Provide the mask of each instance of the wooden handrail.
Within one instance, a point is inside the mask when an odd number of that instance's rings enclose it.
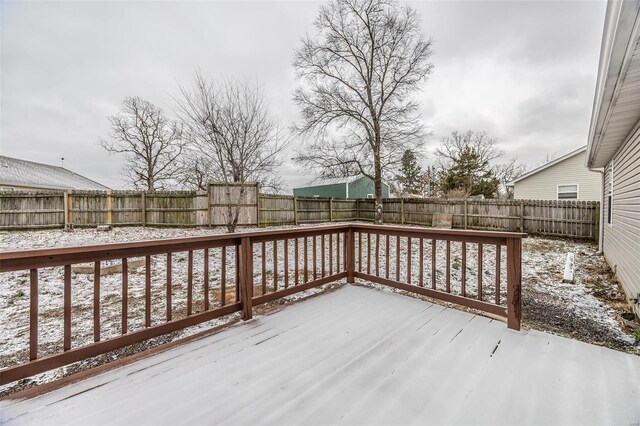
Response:
[[[243,320],[252,319],[253,306],[342,279],[352,284],[356,278],[374,282],[506,317],[508,328],[519,329],[521,318],[521,240],[526,234],[480,231],[471,231],[347,223],[333,225],[258,231],[196,237],[9,252],[0,253],[0,272],[27,270],[30,277],[29,340],[29,361],[0,370],[0,384],[7,383],[235,312],[240,312]],[[38,297],[38,269],[49,267],[64,267],[64,352],[38,357],[38,320],[42,304]],[[72,348],[72,279],[71,264],[94,263],[93,302],[93,343]],[[107,260],[122,260],[122,305],[121,336],[101,340],[100,297],[100,262]],[[128,326],[129,311],[128,304],[129,287],[128,258],[144,257],[144,329],[131,332]],[[184,252],[188,253],[186,317],[174,319],[172,293],[172,253]],[[151,258],[154,254],[166,256],[166,319],[162,324],[153,323],[151,290],[153,281]],[[202,266],[204,279],[204,311],[194,312],[194,263],[194,251],[201,251],[205,260]],[[452,292],[452,246],[461,244],[463,266],[461,293]],[[468,245],[478,244],[478,278],[476,295],[471,290],[467,278]],[[220,300],[210,300],[210,283],[209,258],[220,255]],[[489,258],[491,246],[495,247],[495,286],[483,281],[483,258]],[[437,262],[446,257],[446,286],[439,287]],[[226,293],[229,279],[235,287],[235,299]],[[273,274],[267,283],[267,264],[273,262]],[[266,259],[265,244],[272,246],[272,259]],[[411,257],[419,247],[419,262],[411,262]],[[400,254],[403,249],[409,254],[406,262]],[[430,263],[423,260],[426,252],[430,252]],[[500,272],[501,265],[506,265],[506,275]],[[442,249],[437,249],[439,240],[445,244]],[[226,270],[233,265],[235,276]],[[501,263],[502,252],[506,254],[506,262]],[[288,255],[292,245],[295,251],[293,256]],[[414,267],[419,267],[418,273],[413,273]],[[500,296],[506,289],[506,298]],[[392,256],[392,246],[397,253]],[[507,282],[501,287],[503,277]],[[494,297],[489,296],[493,287]]]

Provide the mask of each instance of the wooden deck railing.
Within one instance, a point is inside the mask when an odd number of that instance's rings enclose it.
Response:
[[[509,328],[520,329],[521,238],[525,234],[475,231],[465,231],[352,224],[289,229],[150,241],[0,253],[0,272],[29,271],[30,286],[29,305],[29,360],[0,370],[0,385],[237,312],[246,320],[252,317],[253,306],[342,279],[352,283],[358,278],[447,301],[506,317]],[[63,350],[40,357],[39,342],[39,274],[43,268],[63,268]],[[73,347],[72,296],[72,265],[90,263],[94,264],[92,302],[93,341]],[[101,264],[120,262],[121,270],[119,336],[104,338],[101,329]],[[128,261],[133,258],[144,258],[144,325],[132,331]],[[186,308],[178,317],[173,296],[173,257],[178,252],[187,253]],[[202,282],[201,294],[195,294],[194,267]],[[164,258],[163,282],[156,280],[158,264]],[[487,279],[487,263],[494,262],[492,284]],[[152,284],[157,297],[159,284],[163,287],[161,296],[152,300]],[[220,266],[216,277],[212,277],[211,262]],[[468,282],[468,274],[476,276],[475,284]],[[215,290],[210,283],[215,281],[220,282]],[[202,261],[195,263],[195,252]],[[469,253],[476,259],[469,263]]]

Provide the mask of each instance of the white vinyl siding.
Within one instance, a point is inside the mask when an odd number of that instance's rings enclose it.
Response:
[[[635,133],[621,148],[613,158],[613,168],[611,162],[605,169],[605,199],[604,212],[605,224],[611,212],[611,225],[604,225],[603,251],[608,262],[617,275],[620,282],[629,298],[636,298],[640,290],[640,128]],[[612,208],[610,213],[608,198],[610,190],[612,197]],[[640,314],[640,308],[636,304],[636,312]]]
[[[577,185],[579,188],[577,200],[600,201],[601,197],[601,177],[599,173],[590,171],[585,167],[586,152],[584,151],[553,165],[519,181],[514,183],[514,198],[521,199],[555,200],[559,199],[558,194],[559,186],[572,185]]]

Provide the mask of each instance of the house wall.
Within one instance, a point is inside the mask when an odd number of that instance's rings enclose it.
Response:
[[[599,173],[590,171],[585,167],[586,151],[584,151],[515,183],[514,186],[514,198],[519,199],[557,200],[557,189],[558,185],[578,185],[578,200],[595,201],[600,200],[601,194],[601,177]]]
[[[316,196],[321,197],[326,197],[347,198],[346,183],[340,183],[336,184],[330,184],[313,186],[298,188],[294,188],[293,191],[294,196],[303,197],[312,197]]]
[[[635,133],[629,139],[617,152],[612,160],[613,166],[613,172],[610,163],[605,170],[604,205],[603,224],[604,228],[603,249],[605,257],[616,274],[626,293],[629,298],[637,298],[640,291],[640,129],[636,129]],[[607,224],[608,212],[608,202],[607,197],[611,188],[613,193],[612,224]],[[636,313],[640,316],[640,306],[635,304]]]
[[[368,194],[375,194],[375,184],[373,180],[366,177],[363,177],[348,184],[349,186],[349,198],[367,198]],[[382,198],[389,198],[389,187],[386,183],[382,183]]]

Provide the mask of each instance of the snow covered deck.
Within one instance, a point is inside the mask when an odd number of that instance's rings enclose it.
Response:
[[[238,324],[217,334],[191,342],[134,363],[28,400],[8,400],[0,402],[0,424],[255,424],[444,424],[633,424],[640,421],[640,357],[536,331],[513,331],[496,321],[394,293],[349,285],[335,291],[298,303],[273,314]]]

